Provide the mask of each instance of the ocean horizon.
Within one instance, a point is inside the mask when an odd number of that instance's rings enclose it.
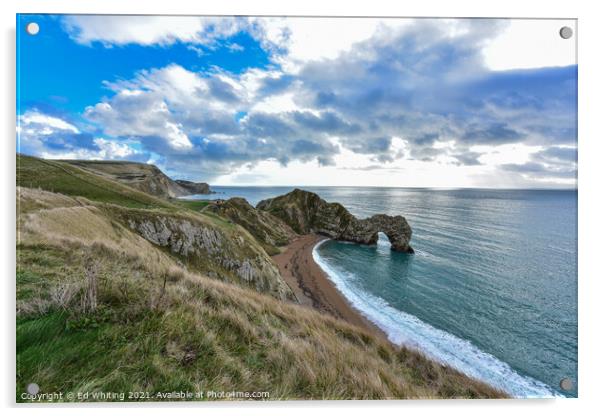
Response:
[[[360,219],[379,213],[405,216],[413,230],[412,243],[415,255],[393,252],[385,235],[381,233],[377,246],[365,246],[327,239],[313,249],[314,258],[337,288],[358,311],[385,332],[393,343],[418,349],[429,357],[501,389],[516,397],[577,396],[577,283],[576,270],[577,248],[577,189],[405,188],[379,187],[298,187],[319,194],[329,202],[339,202]],[[236,187],[213,186],[215,194],[193,196],[194,200],[244,197],[254,206],[261,200],[283,194],[295,188],[250,186]],[[558,386],[563,377],[571,379],[575,388],[567,393]]]

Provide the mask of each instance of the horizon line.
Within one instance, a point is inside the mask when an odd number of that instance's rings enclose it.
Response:
[[[477,186],[473,187],[469,186],[411,186],[391,186],[369,185],[309,185],[305,184],[287,185],[271,185],[263,184],[241,185],[226,185],[209,183],[205,178],[200,181],[206,182],[210,187],[274,187],[287,188],[310,187],[316,188],[323,187],[373,188],[404,189],[418,189],[441,190],[460,190],[464,189],[485,190],[533,190],[550,191],[554,190],[559,191],[578,191],[578,185],[573,186],[559,187],[554,186],[550,187],[497,187]],[[85,159],[45,158],[40,156],[23,153],[16,149],[16,156],[32,157],[44,160],[49,160],[69,162],[74,161],[92,162],[113,163],[127,163],[140,164],[158,167],[153,163],[143,162],[124,159]],[[178,180],[177,175],[174,177],[162,172],[169,178],[173,180]],[[185,180],[191,180],[188,176]],[[194,182],[199,182],[199,180],[192,180]]]
[[[566,191],[578,191],[578,187],[518,187],[514,188],[506,187],[465,187],[461,186],[451,187],[445,187],[405,186],[391,186],[369,185],[286,185],[232,185],[208,184],[212,187],[228,187],[232,188],[237,187],[259,188],[263,187],[282,188],[298,188],[302,187],[317,188],[344,188],[378,188],[401,189],[418,189],[441,190],[460,190],[464,189],[483,190],[538,190],[547,191],[551,190]]]

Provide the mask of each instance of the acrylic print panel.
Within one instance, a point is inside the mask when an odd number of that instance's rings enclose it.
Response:
[[[532,398],[577,397],[577,193],[576,20],[128,16],[76,15],[17,15],[17,268],[16,272],[17,402],[33,402],[331,399]]]

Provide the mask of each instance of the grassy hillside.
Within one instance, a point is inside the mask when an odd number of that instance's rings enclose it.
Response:
[[[143,163],[122,161],[100,161],[78,160],[63,160],[59,163],[75,166],[93,173],[122,183],[131,187],[162,198],[176,197],[189,194],[189,191],[167,176],[156,166]]]
[[[22,186],[18,200],[20,221],[26,224],[26,229],[48,240],[75,240],[82,242],[100,241],[120,248],[124,245],[131,246],[131,251],[148,250],[139,246],[141,240],[146,240],[175,260],[191,269],[217,279],[238,284],[285,299],[294,297],[269,256],[258,242],[245,229],[214,213],[201,213],[193,206],[169,201],[146,194],[122,184],[62,162],[50,161],[21,155],[17,161],[17,184]],[[76,198],[54,199],[49,208],[34,212],[28,212],[29,206],[46,200],[45,193],[33,194],[29,187],[56,191]],[[48,208],[43,205],[37,208]]]
[[[43,392],[143,391],[152,394],[176,390],[267,391],[270,399],[453,397],[502,397],[500,393],[453,370],[434,363],[413,351],[397,348],[349,324],[298,305],[287,298],[272,275],[267,288],[257,286],[270,270],[263,250],[250,234],[223,218],[198,212],[195,208],[171,204],[116,185],[74,167],[70,170],[59,163],[21,157],[18,176],[21,186],[30,183],[34,188],[18,187],[17,298],[17,401],[28,383],[35,381]],[[255,281],[235,280],[236,272],[249,277],[249,266],[235,263],[243,258],[263,264]],[[210,251],[218,236],[223,245],[216,251]],[[166,230],[170,231],[167,245],[162,245]],[[183,248],[196,251],[183,255]]]
[[[73,228],[71,239],[59,233],[61,225],[47,216],[21,227],[18,250],[17,292],[17,392],[22,392],[28,382],[35,379],[44,391],[137,391],[206,390],[269,391],[271,398],[389,398],[412,397],[497,397],[499,393],[452,370],[444,368],[407,349],[399,350],[346,323],[291,303],[189,272],[163,251],[134,234],[118,239],[126,231],[85,212],[96,208],[81,206],[83,200],[36,190],[21,190],[21,218],[58,211],[81,212],[77,220],[88,218],[87,227]]]
[[[67,195],[81,196],[94,201],[111,203],[129,207],[147,208],[160,207],[172,207],[169,203],[162,199],[124,185],[117,181],[97,175],[66,162],[46,160],[18,154],[16,164],[17,170],[16,175],[17,185],[32,188],[38,188]]]

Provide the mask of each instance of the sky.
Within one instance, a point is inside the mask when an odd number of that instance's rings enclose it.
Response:
[[[577,27],[574,20],[219,17],[53,15],[17,15],[17,152],[52,159],[132,160],[156,165],[173,178],[206,181],[213,185],[264,186],[381,186],[404,187],[568,188],[577,187],[577,81],[576,36],[563,40],[558,33],[561,26]],[[36,22],[41,30],[34,36],[26,33],[26,24]]]

